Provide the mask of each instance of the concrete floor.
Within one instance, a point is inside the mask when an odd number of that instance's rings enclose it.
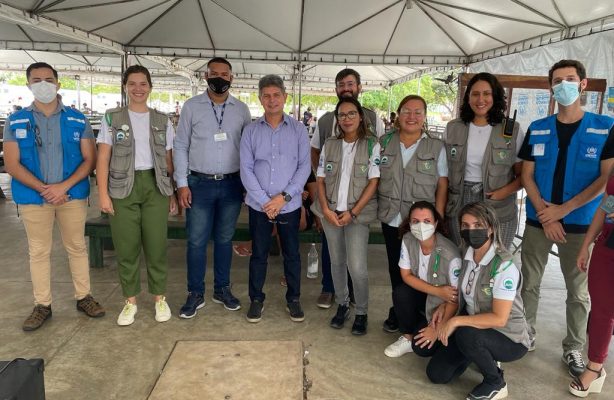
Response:
[[[135,323],[129,327],[117,327],[116,318],[123,304],[113,252],[105,252],[105,268],[91,271],[92,293],[107,308],[107,317],[93,320],[76,311],[66,254],[56,231],[52,257],[53,317],[38,331],[26,333],[21,330],[21,324],[32,308],[31,282],[29,276],[27,243],[23,227],[11,200],[0,200],[0,285],[3,297],[0,306],[0,361],[19,357],[44,359],[46,364],[45,379],[48,400],[95,399],[148,399],[178,341],[301,341],[307,355],[306,378],[311,382],[305,397],[311,400],[338,399],[461,399],[480,381],[480,374],[472,367],[458,380],[446,386],[429,384],[424,371],[428,360],[409,354],[397,359],[390,359],[383,354],[384,348],[397,339],[397,334],[387,334],[380,328],[391,302],[384,245],[371,245],[369,251],[370,303],[368,335],[361,337],[351,336],[349,325],[340,332],[327,326],[336,309],[319,310],[314,303],[320,290],[319,280],[302,279],[302,303],[307,319],[302,323],[291,322],[285,310],[284,289],[278,284],[282,269],[280,257],[271,257],[266,287],[267,299],[262,321],[256,325],[246,322],[245,315],[249,302],[247,294],[247,258],[234,257],[232,273],[233,290],[243,303],[242,310],[231,312],[211,301],[212,285],[211,269],[207,273],[207,304],[193,320],[180,320],[176,315],[185,297],[185,241],[168,241],[170,268],[167,298],[174,314],[171,320],[162,324],[154,321],[153,301],[145,292],[139,296],[139,311]],[[544,279],[539,317],[537,350],[519,361],[504,365],[511,399],[550,399],[573,398],[566,390],[570,379],[562,362],[560,344],[565,332],[565,288],[556,258],[552,258]],[[274,363],[255,362],[252,368],[264,371],[253,389],[273,400],[283,398],[272,384],[281,367]],[[614,378],[606,381],[600,399],[614,399]],[[219,383],[222,388],[239,380],[242,374],[230,373]],[[0,173],[0,185],[6,189],[6,176]],[[175,392],[190,391],[191,387],[176,387]],[[97,207],[91,206],[90,215],[98,215]],[[308,248],[305,244],[301,250],[305,261]],[[612,372],[614,363],[610,360],[605,367]],[[146,276],[142,274],[142,283],[146,290]],[[275,351],[263,346],[262,352]],[[281,345],[277,351],[286,352]]]

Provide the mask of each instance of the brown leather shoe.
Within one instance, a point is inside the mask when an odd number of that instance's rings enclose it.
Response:
[[[328,309],[332,306],[333,302],[334,295],[331,293],[324,292],[319,295],[319,296],[317,300],[317,306],[320,308],[324,309]]]
[[[88,295],[82,299],[77,301],[77,305],[76,306],[78,310],[83,312],[90,317],[96,318],[101,317],[105,315],[105,311],[103,307],[96,301],[94,299],[91,295]]]
[[[37,304],[28,318],[24,322],[22,328],[25,331],[33,331],[39,328],[43,325],[46,320],[52,316],[51,306],[45,306]]]

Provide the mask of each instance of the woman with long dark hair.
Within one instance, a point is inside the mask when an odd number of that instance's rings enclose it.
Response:
[[[466,204],[477,201],[483,201],[493,207],[501,224],[503,242],[506,248],[511,247],[518,225],[518,214],[516,202],[516,192],[522,187],[520,181],[521,161],[517,156],[524,138],[524,134],[517,123],[505,118],[506,104],[504,89],[495,76],[489,73],[478,73],[471,78],[466,89],[460,111],[460,118],[450,121],[446,127],[445,142],[448,161],[448,195],[445,215],[450,225],[450,237],[455,243],[460,244],[457,213]]]
[[[369,235],[369,224],[377,219],[377,201],[375,196],[379,177],[379,160],[380,148],[376,138],[372,137],[368,131],[366,117],[360,104],[354,97],[340,99],[335,110],[337,136],[327,139],[321,153],[317,172],[318,198],[313,211],[321,217],[328,244],[331,261],[331,268],[338,310],[330,324],[332,328],[341,329],[349,316],[349,295],[347,273],[348,269],[352,280],[356,302],[355,309],[355,320],[351,332],[356,335],[365,335],[367,328],[368,289],[367,258],[367,250]]]

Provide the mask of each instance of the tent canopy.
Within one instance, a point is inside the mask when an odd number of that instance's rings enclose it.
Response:
[[[251,86],[265,73],[276,73],[294,81],[300,75],[304,84],[314,90],[329,91],[340,65],[354,67],[362,74],[365,88],[386,86],[410,79],[426,71],[443,70],[514,53],[570,38],[614,28],[614,2],[610,0],[591,0],[591,4],[570,0],[359,0],[0,0],[0,68],[16,69],[35,60],[44,59],[64,70],[118,73],[121,69],[120,55],[129,54],[161,78],[169,73],[191,78],[193,86],[204,69],[207,60],[214,56],[227,57],[233,64],[238,84]],[[53,56],[39,51],[59,53]]]

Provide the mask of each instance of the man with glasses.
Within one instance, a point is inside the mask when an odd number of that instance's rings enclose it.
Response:
[[[22,326],[24,331],[37,330],[51,315],[51,272],[50,255],[53,242],[52,237],[54,222],[58,223],[64,247],[68,253],[69,265],[75,290],[76,308],[91,317],[102,317],[106,312],[99,303],[94,300],[90,293],[89,267],[84,230],[87,212],[87,198],[89,194],[89,175],[95,166],[96,158],[93,132],[90,123],[81,112],[63,105],[57,93],[60,87],[57,70],[45,63],[33,63],[26,70],[27,83],[34,97],[34,102],[29,106],[11,115],[6,122],[4,132],[4,146],[6,169],[13,179],[11,185],[13,199],[18,206],[27,234],[30,259],[30,268],[35,307]]]
[[[318,120],[310,143],[311,149],[311,163],[313,171],[317,171],[321,151],[326,139],[337,134],[334,132],[335,118],[333,111],[326,113]],[[321,253],[322,261],[322,290],[317,300],[318,307],[326,309],[331,308],[334,297],[334,287],[332,279],[330,257],[328,253],[328,248],[326,238],[322,231],[322,249]],[[336,92],[339,99],[346,97],[353,97],[357,100],[362,89],[360,74],[356,71],[352,69],[347,68],[338,72],[335,78]],[[363,111],[367,117],[367,123],[370,132],[378,137],[382,136],[385,132],[384,122],[373,111],[363,107]],[[349,279],[350,295],[353,299],[353,293],[351,281]],[[315,224],[320,225],[319,219]]]
[[[249,322],[255,323],[261,320],[265,297],[263,291],[268,263],[268,255],[271,242],[271,234],[275,223],[281,244],[285,277],[287,282],[286,301],[291,321],[300,322],[304,320],[304,314],[299,300],[301,267],[298,237],[303,188],[310,174],[309,155],[309,141],[305,126],[300,122],[288,116],[283,110],[287,96],[282,78],[275,75],[268,75],[259,80],[259,99],[264,109],[264,116],[247,126],[244,131],[240,148],[241,178],[247,194],[245,202],[249,207],[249,227],[252,240],[252,253],[249,264],[249,295],[252,303],[246,317]]]
[[[208,61],[205,76],[208,86],[207,91],[186,101],[181,111],[173,148],[174,176],[178,190],[177,196],[180,206],[186,209],[188,297],[179,314],[180,318],[192,319],[205,304],[204,296],[205,288],[204,280],[207,262],[207,245],[212,235],[214,243],[214,285],[213,302],[221,304],[229,311],[240,310],[240,301],[231,293],[230,274],[232,255],[232,241],[243,198],[243,190],[239,174],[239,145],[243,128],[252,121],[248,106],[231,95],[229,91],[233,78],[231,65],[226,59],[217,57]]]

